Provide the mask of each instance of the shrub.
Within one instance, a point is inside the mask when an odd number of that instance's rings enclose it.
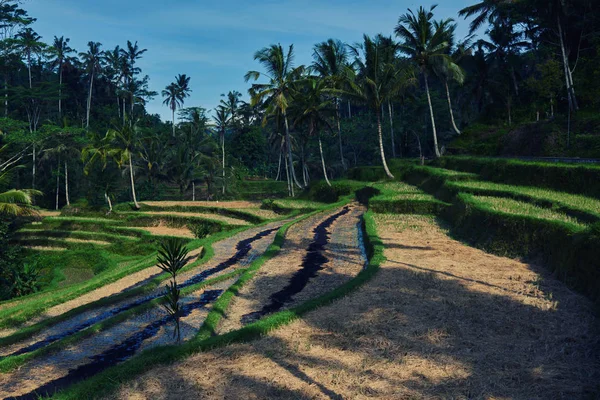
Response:
[[[187,226],[190,231],[194,234],[197,239],[202,239],[210,235],[221,231],[221,225],[207,221],[199,221],[197,222],[189,223]]]

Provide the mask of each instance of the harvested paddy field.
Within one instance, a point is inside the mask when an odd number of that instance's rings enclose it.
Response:
[[[317,310],[259,340],[197,354],[183,361],[157,368],[122,387],[113,399],[272,398],[404,398],[419,399],[446,398],[585,399],[597,396],[600,371],[598,352],[600,333],[591,302],[568,288],[544,270],[517,260],[494,256],[464,245],[448,236],[431,217],[381,214],[375,218],[387,259],[376,276],[357,291],[330,305]]]

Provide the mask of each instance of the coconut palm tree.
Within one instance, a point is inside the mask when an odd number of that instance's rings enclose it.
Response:
[[[92,96],[95,74],[100,72],[101,68],[101,63],[103,56],[103,52],[101,51],[102,43],[90,41],[88,44],[88,52],[79,54],[82,59],[86,70],[89,75],[90,79],[89,91],[88,95],[86,117],[86,128],[89,129],[90,114],[92,102]]]
[[[285,126],[287,148],[289,168],[293,181],[299,188],[303,187],[299,182],[296,176],[294,169],[288,120],[287,115],[287,110],[292,99],[293,84],[297,81],[304,70],[303,66],[294,68],[293,62],[294,58],[293,46],[291,44],[286,54],[281,45],[277,44],[266,47],[256,52],[253,58],[260,63],[266,71],[265,73],[254,71],[249,71],[245,76],[245,81],[255,81],[264,76],[269,81],[266,83],[254,83],[249,91],[251,95],[251,104],[254,105],[264,101],[266,108],[267,114],[274,114],[279,110],[282,114]],[[293,184],[290,195],[294,195]],[[262,123],[266,123],[265,118]]]
[[[21,156],[17,158],[13,157],[6,161],[0,162],[0,216],[9,216],[13,217],[18,216],[33,215],[38,212],[32,207],[33,203],[33,197],[37,195],[41,195],[41,192],[32,189],[18,190],[14,189],[6,190],[10,182],[15,163],[19,160]],[[0,148],[0,155],[6,150],[7,145]]]
[[[126,48],[121,48],[120,52],[122,60],[122,66],[123,86],[130,98],[130,112],[129,119],[131,123],[133,120],[133,114],[135,99],[135,94],[131,87],[135,87],[135,76],[141,73],[141,69],[135,65],[137,60],[141,59],[143,54],[148,50],[146,49],[140,49],[136,40],[135,44],[128,40],[127,43]],[[125,116],[125,105],[124,103],[123,112]]]
[[[447,19],[434,22],[435,30],[442,30],[445,35],[445,40],[448,44],[448,51],[449,57],[440,59],[438,63],[434,63],[433,68],[434,72],[439,79],[444,83],[452,126],[455,132],[460,136],[461,133],[456,124],[453,110],[448,82],[452,80],[461,85],[464,83],[465,75],[464,71],[457,63],[458,59],[464,54],[469,44],[469,38],[458,47],[453,55],[450,54],[454,46],[455,38],[455,31],[457,26],[452,19]]]
[[[172,130],[173,138],[175,135],[175,111],[179,108],[183,106],[185,98],[188,97],[191,90],[189,86],[190,78],[185,74],[179,74],[174,82],[170,84],[162,91],[162,95],[164,98],[163,104],[168,105],[172,112]]]
[[[226,98],[220,100],[220,106],[227,108],[230,115],[230,124],[234,125],[238,124],[241,116],[240,113],[240,105],[241,101],[240,99],[242,95],[239,91],[231,91],[226,95],[221,93],[221,97]]]
[[[27,63],[29,80],[29,88],[32,89],[32,74],[31,70],[32,62],[32,56],[37,53],[39,54],[44,49],[46,45],[42,42],[40,40],[42,37],[35,32],[32,28],[27,27],[20,32],[15,36],[17,48],[19,48],[21,52],[26,59]]]
[[[214,119],[216,124],[216,127],[219,133],[222,155],[222,178],[223,180],[222,193],[225,194],[225,136],[226,130],[229,125],[232,121],[233,117],[230,111],[230,108],[223,105],[216,106]]]
[[[413,80],[410,72],[401,68],[394,62],[385,62],[387,53],[390,49],[385,45],[389,42],[379,35],[374,39],[365,34],[362,43],[352,47],[352,52],[356,55],[355,64],[358,70],[358,75],[349,81],[350,90],[346,93],[367,104],[370,109],[376,114],[380,155],[383,167],[388,177],[394,178],[388,167],[383,146],[382,125],[382,108],[385,103],[396,96],[403,88]],[[354,74],[350,69],[348,74]]]
[[[63,70],[64,64],[70,61],[71,57],[68,55],[76,51],[69,46],[70,39],[63,36],[60,37],[54,36],[53,44],[50,49],[50,52],[54,58],[51,62],[52,66],[58,68],[59,82],[59,94],[58,105],[59,119],[62,115],[62,92],[63,74]]]
[[[499,16],[501,9],[505,6],[516,2],[516,0],[483,0],[478,3],[464,8],[459,11],[458,15],[465,18],[475,17],[470,24],[470,34],[472,34],[482,26],[486,21],[491,22]]]
[[[348,55],[347,46],[339,40],[330,39],[314,46],[313,53],[313,61],[311,68],[319,74],[323,78],[327,80],[330,88],[335,89],[342,89],[347,81]],[[344,157],[342,136],[340,120],[340,100],[335,96],[334,101],[336,109],[336,118],[339,150],[343,169],[347,169],[346,162]]]
[[[302,81],[302,85],[297,96],[296,105],[298,115],[295,120],[294,125],[308,123],[308,131],[309,137],[317,136],[318,140],[321,162],[324,178],[329,186],[331,186],[328,176],[323,152],[321,136],[321,129],[325,128],[332,131],[329,120],[337,111],[336,107],[326,95],[326,91],[330,85],[326,80],[311,75]]]
[[[433,134],[435,155],[439,157],[441,156],[438,145],[437,133],[434,114],[429,86],[429,76],[432,72],[433,64],[443,59],[449,59],[447,52],[449,44],[446,40],[446,33],[442,27],[435,27],[433,20],[433,12],[437,6],[434,5],[428,10],[422,7],[418,9],[416,15],[410,8],[407,13],[399,17],[398,24],[395,29],[396,35],[404,41],[400,46],[400,50],[408,55],[419,68],[424,79],[430,113]]]
[[[136,197],[133,156],[137,151],[139,143],[137,128],[136,124],[130,124],[126,123],[120,128],[109,129],[104,140],[107,147],[107,156],[110,156],[117,164],[121,168],[128,166],[129,170],[132,198],[136,209],[140,208]]]

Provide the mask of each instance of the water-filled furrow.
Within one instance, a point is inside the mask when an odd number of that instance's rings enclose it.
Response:
[[[332,215],[316,226],[313,230],[314,235],[313,240],[309,245],[300,269],[293,275],[288,284],[281,290],[273,294],[269,298],[270,302],[264,306],[261,310],[243,315],[241,319],[242,324],[247,324],[266,315],[279,310],[287,303],[291,302],[294,295],[301,292],[312,278],[316,277],[319,271],[323,269],[323,265],[329,261],[323,254],[324,248],[329,241],[330,233],[328,229],[336,220],[350,211],[348,207],[344,207],[342,211]]]
[[[141,330],[130,336],[120,343],[108,349],[100,354],[90,357],[91,362],[68,371],[67,375],[49,382],[29,393],[20,396],[6,398],[23,400],[26,399],[37,399],[41,396],[47,396],[74,383],[90,377],[118,363],[126,360],[134,355],[138,350],[144,341],[155,336],[159,331],[160,328],[172,321],[171,316],[166,316],[147,325]],[[182,318],[190,315],[193,311],[213,302],[221,295],[222,290],[214,290],[204,292],[198,301],[183,305],[181,311]]]
[[[139,299],[108,310],[73,327],[58,334],[49,336],[44,339],[30,345],[22,348],[6,356],[0,358],[1,360],[6,357],[21,355],[37,350],[83,330],[97,323],[146,303],[164,295],[163,291],[159,291],[143,297]],[[232,257],[212,268],[203,271],[195,275],[177,286],[181,289],[199,283],[205,280],[209,277],[222,271],[238,263],[249,254],[252,248],[252,243],[261,239],[279,229],[275,228],[263,231],[252,237],[238,242],[236,246],[236,252]]]

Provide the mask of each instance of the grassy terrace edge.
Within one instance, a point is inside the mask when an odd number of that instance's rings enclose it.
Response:
[[[297,307],[271,315],[236,331],[225,334],[204,339],[200,336],[180,346],[166,346],[153,349],[152,352],[144,352],[130,360],[107,370],[85,381],[75,384],[49,398],[60,400],[103,397],[115,392],[121,384],[131,380],[158,365],[171,363],[192,355],[198,352],[226,346],[231,343],[247,342],[258,338],[281,326],[285,325],[297,319],[307,313],[347,295],[373,278],[385,260],[383,253],[383,245],[377,233],[375,222],[372,217],[370,210],[364,214],[363,223],[364,234],[369,261],[365,269],[349,281],[330,292],[317,298],[308,301]]]
[[[89,303],[73,309],[59,316],[47,319],[29,327],[23,328],[9,336],[0,339],[0,346],[8,345],[24,339],[46,328],[51,325],[67,319],[77,314],[96,307],[110,305],[132,296],[140,295],[150,291],[168,277],[167,273],[162,273],[143,286]],[[148,261],[137,267],[120,273],[98,282],[84,289],[67,288],[55,292],[56,299],[48,301],[45,297],[36,298],[34,304],[43,303],[37,307],[28,306],[30,310],[13,317],[8,317],[0,321],[0,327],[6,327],[21,324],[29,318],[37,316],[50,307],[60,304],[92,291],[100,287],[114,282],[124,277],[155,265],[155,255],[150,255]],[[183,272],[206,262],[212,258],[214,254],[212,243],[233,236],[243,231],[251,228],[251,226],[245,226],[236,229],[217,233],[201,240],[193,240],[190,249],[203,247],[203,252],[197,260],[185,267]],[[1,310],[0,316],[25,306],[19,303],[14,306]],[[64,297],[62,293],[68,289],[75,290]]]
[[[451,181],[446,180],[438,174],[427,174],[427,166],[406,170],[404,177],[406,181],[415,185],[443,200],[453,204],[437,214],[450,223],[452,235],[476,247],[501,256],[522,257],[539,260],[561,280],[569,286],[578,290],[596,302],[600,301],[600,269],[597,261],[600,257],[600,224],[596,223],[585,229],[578,228],[572,224],[494,210],[468,193],[463,193],[448,189],[447,185],[452,185]]]

